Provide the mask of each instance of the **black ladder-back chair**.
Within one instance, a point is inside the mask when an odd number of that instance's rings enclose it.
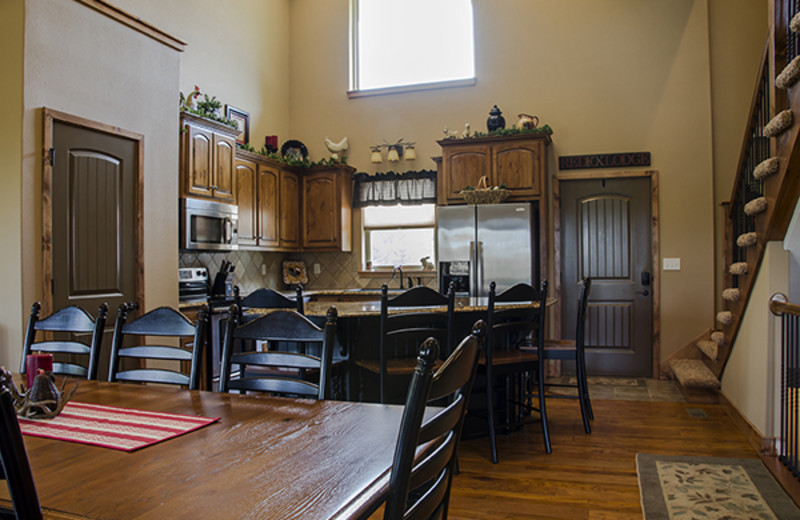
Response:
[[[302,286],[298,285],[295,290],[296,295],[294,300],[270,288],[260,288],[243,298],[240,295],[238,286],[234,286],[234,302],[238,309],[239,314],[237,318],[239,325],[256,318],[253,316],[249,316],[244,312],[248,309],[293,309],[300,314],[304,316],[304,303],[303,299]],[[305,352],[305,345],[296,343],[294,344],[281,344],[280,348],[295,352]],[[242,347],[241,351],[252,351],[256,348],[252,341],[248,345]],[[224,331],[225,323],[220,321],[220,337],[224,337],[225,329]]]
[[[496,283],[491,281],[488,306],[488,328],[484,351],[479,363],[479,368],[486,376],[486,396],[488,423],[492,463],[498,463],[496,439],[495,392],[497,379],[502,378],[505,383],[505,428],[521,423],[523,410],[532,409],[540,412],[546,452],[551,452],[544,399],[540,398],[537,408],[531,405],[525,390],[532,377],[542,373],[539,352],[535,350],[519,348],[533,342],[537,345],[543,344],[547,293],[547,282],[543,281],[538,290],[529,284],[520,283],[496,294]],[[515,302],[528,304],[539,302],[537,307],[514,307]],[[542,379],[537,377],[541,388]]]
[[[337,311],[333,306],[327,311],[325,327],[321,329],[306,317],[295,311],[277,310],[240,325],[237,318],[241,314],[234,304],[230,311],[231,318],[226,322],[220,374],[219,392],[226,392],[230,390],[266,392],[283,395],[299,395],[323,400],[329,397],[331,362],[335,342]],[[250,351],[242,352],[236,348],[243,341],[266,341],[268,345],[273,342],[293,342],[304,343],[310,351],[315,346],[319,355],[269,350],[256,352]],[[267,372],[257,372],[240,368],[240,378],[233,378],[233,365],[263,367]],[[316,382],[308,380],[312,373],[318,377]]]
[[[296,295],[294,300],[283,295],[269,288],[260,288],[243,298],[240,295],[240,291],[238,286],[234,286],[234,301],[242,315],[238,317],[241,323],[247,321],[244,315],[244,311],[249,308],[262,308],[275,309],[279,308],[294,309],[300,314],[304,314],[304,306],[302,286],[298,285],[295,290]]]
[[[0,508],[0,519],[37,520],[42,519],[42,513],[31,470],[10,393],[6,388],[0,386],[0,468],[7,485],[13,506],[13,511],[9,511],[4,508]]]
[[[356,364],[368,372],[378,375],[379,391],[379,401],[386,404],[388,396],[389,379],[409,378],[414,372],[416,365],[416,353],[420,344],[429,337],[434,337],[440,343],[440,358],[448,357],[453,344],[454,291],[451,287],[446,296],[426,286],[416,286],[393,297],[389,297],[388,286],[384,284],[381,290],[380,325],[378,352],[378,359],[357,359]],[[445,311],[434,311],[429,307],[443,307]]]
[[[74,306],[65,307],[45,318],[40,318],[41,304],[36,301],[32,306],[24,344],[20,372],[26,374],[26,357],[35,352],[54,354],[53,371],[56,374],[93,380],[97,378],[99,357],[108,310],[107,304],[100,305],[96,319],[80,307]],[[51,340],[36,342],[36,331],[46,331],[59,334]],[[89,343],[78,341],[77,335],[87,335],[91,334]],[[85,364],[75,361],[72,355],[77,355],[86,360]],[[63,339],[68,335],[69,339]]]
[[[197,322],[193,323],[184,315],[171,307],[160,307],[150,311],[131,322],[127,322],[127,313],[136,306],[129,304],[122,304],[119,309],[114,331],[108,381],[122,381],[184,385],[191,390],[199,389],[200,373],[200,362],[206,343],[206,334],[208,322],[208,310],[205,306],[199,313]],[[122,369],[120,365],[124,359],[138,359],[140,364],[146,360],[172,360],[189,364],[189,374],[176,370],[157,368],[144,368]],[[144,343],[151,337],[166,338],[170,337],[179,344],[173,345],[156,345]],[[181,346],[180,341],[192,340],[190,350]],[[138,342],[133,346],[125,346],[126,340]]]
[[[552,360],[571,361],[575,363],[575,384],[567,383],[547,383],[539,387],[539,394],[543,396],[545,387],[561,387],[574,388],[578,391],[576,395],[549,394],[547,398],[562,398],[579,400],[581,412],[585,433],[590,434],[591,430],[590,420],[594,419],[587,382],[585,355],[585,328],[588,299],[591,287],[591,278],[587,277],[579,281],[579,289],[575,340],[546,340],[540,348],[540,356],[545,360]]]
[[[410,384],[395,450],[387,500],[384,513],[384,520],[447,518],[450,490],[453,474],[456,470],[456,454],[476,368],[476,363],[485,332],[485,322],[479,321],[473,326],[472,333],[465,338],[435,373],[433,371],[438,359],[438,342],[433,338],[427,339],[421,346],[417,364]],[[432,417],[422,424],[426,408],[430,403],[440,407],[443,402],[448,403]]]

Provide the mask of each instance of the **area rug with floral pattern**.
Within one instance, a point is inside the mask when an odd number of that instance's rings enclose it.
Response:
[[[636,462],[644,520],[688,520],[701,519],[705,520],[762,519],[767,520],[800,519],[800,511],[759,459],[672,456],[637,453]]]

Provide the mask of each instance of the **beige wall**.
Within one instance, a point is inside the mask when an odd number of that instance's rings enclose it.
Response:
[[[180,89],[185,95],[196,85],[225,104],[229,104],[249,113],[251,143],[257,150],[264,146],[264,135],[278,135],[281,143],[289,138],[289,24],[288,24],[290,0],[241,0],[229,1],[207,0],[113,0],[114,4],[187,43],[186,51],[181,55],[180,78]]]
[[[22,294],[20,245],[21,239],[20,219],[22,140],[21,134],[22,124],[24,33],[24,0],[5,0],[0,3],[0,56],[0,68],[3,72],[3,79],[0,83],[0,99],[4,100],[5,107],[4,114],[0,121],[0,224],[0,237],[4,250],[0,264],[6,274],[0,281],[0,365],[5,365],[13,370],[17,368],[22,342],[21,325],[22,309],[19,303]]]
[[[733,182],[737,172],[739,158],[758,75],[758,71],[768,32],[768,14],[769,0],[709,0],[710,22],[712,106],[712,120],[714,151],[714,182],[715,240],[717,271],[715,296],[718,310],[722,308],[723,277],[725,272],[723,249],[724,245],[724,210],[719,204],[730,200]]]
[[[350,163],[360,171],[374,171],[368,157],[370,144],[403,138],[417,142],[418,161],[399,164],[406,169],[434,168],[429,157],[441,154],[437,142],[444,126],[461,130],[466,122],[483,131],[490,106],[498,104],[510,125],[520,112],[535,114],[554,129],[550,172],[556,173],[556,156],[574,154],[651,151],[653,169],[660,171],[661,254],[682,259],[682,271],[662,273],[662,357],[668,356],[713,323],[713,177],[708,4],[706,0],[679,0],[667,2],[608,0],[603,2],[526,0],[475,0],[476,86],[356,99],[348,99],[348,0],[293,0],[291,12],[291,132],[307,144],[314,159],[325,157],[324,136],[337,140],[347,134],[351,145]]]
[[[25,92],[22,134],[22,192],[21,196],[22,236],[22,310],[29,309],[32,302],[41,298],[41,186],[42,106],[118,127],[144,135],[144,279],[145,307],[177,304],[177,224],[164,226],[163,222],[176,222],[177,206],[178,131],[176,103],[178,88],[179,53],[74,1],[26,0],[24,88]],[[15,345],[3,357],[16,363],[20,350],[19,345]]]
[[[724,181],[714,182],[713,167],[739,152],[735,127],[741,124],[742,102],[753,83],[737,86],[735,95],[717,85],[718,77],[734,77],[752,75],[756,65],[737,51],[739,44],[754,53],[751,44],[765,22],[745,0],[738,0],[729,14],[717,0],[675,0],[671,2],[546,0],[475,0],[477,85],[468,87],[348,100],[348,0],[289,0],[218,2],[207,0],[117,0],[113,3],[189,43],[184,55],[166,58],[156,43],[116,24],[71,0],[48,1],[28,0],[24,3],[37,21],[27,23],[23,166],[21,179],[6,179],[13,218],[21,219],[23,242],[15,225],[3,226],[11,241],[21,243],[21,253],[3,261],[6,272],[22,272],[23,310],[12,304],[16,317],[3,324],[19,341],[23,311],[40,291],[40,106],[47,106],[146,134],[146,245],[146,292],[149,302],[174,301],[177,227],[170,225],[177,208],[177,90],[188,91],[196,84],[222,101],[251,112],[251,142],[258,147],[267,133],[305,141],[314,160],[327,155],[322,139],[350,137],[350,163],[361,171],[374,171],[368,160],[369,145],[401,138],[418,142],[418,161],[401,163],[396,169],[433,169],[442,127],[484,129],[489,107],[498,103],[510,125],[520,111],[535,114],[554,129],[550,172],[554,172],[558,155],[649,150],[660,176],[661,255],[682,258],[682,271],[662,273],[662,359],[681,347],[705,328],[714,326],[713,215]],[[22,38],[13,17],[3,17],[5,39]],[[23,0],[3,2],[3,9],[13,11]],[[6,281],[8,291],[21,291],[12,279]],[[3,129],[14,129],[13,117],[4,121]],[[2,58],[13,69],[13,53]],[[748,28],[743,38],[737,28]]]
[[[782,242],[769,242],[767,246],[762,264],[754,284],[747,310],[738,333],[735,346],[728,361],[722,381],[722,391],[729,400],[762,436],[774,437],[779,435],[779,397],[776,391],[780,383],[780,320],[771,315],[768,305],[771,296],[777,292],[789,295],[789,255]]]

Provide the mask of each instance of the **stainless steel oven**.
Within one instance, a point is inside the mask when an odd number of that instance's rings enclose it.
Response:
[[[181,248],[185,250],[238,250],[238,208],[234,205],[211,201],[189,198],[182,198],[181,203]]]
[[[192,267],[190,268],[179,268],[179,301],[182,303],[207,303],[209,299],[209,277],[207,268],[203,267]]]

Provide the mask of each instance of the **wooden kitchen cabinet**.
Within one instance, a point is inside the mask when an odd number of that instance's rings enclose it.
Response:
[[[282,169],[280,172],[280,182],[279,203],[281,210],[281,214],[279,224],[279,241],[281,249],[293,250],[297,250],[301,247],[300,226],[301,186],[300,176],[295,172]]]
[[[239,150],[236,156],[236,185],[239,215],[239,247],[245,249],[284,250],[297,250],[300,243],[299,223],[300,213],[300,182],[298,174],[287,169],[278,163],[258,155]]]
[[[278,171],[246,158],[236,157],[236,185],[239,217],[238,230],[239,247],[277,247],[279,243],[276,229],[279,221],[279,207],[277,198],[278,184]]]
[[[321,251],[352,251],[352,176],[354,169],[346,165],[309,168],[302,176],[302,249]]]
[[[478,138],[440,140],[442,155],[438,191],[438,200],[440,204],[466,204],[459,192],[467,186],[477,187],[481,177],[486,175],[490,186],[498,186],[503,183],[511,192],[508,202],[538,200],[546,194],[547,165],[547,147],[551,142],[549,134],[530,133],[507,136],[493,136]]]
[[[181,182],[181,196],[208,198],[228,203],[235,203],[235,187],[234,182],[236,148],[235,139],[238,132],[223,124],[187,113],[181,113],[181,129],[182,133],[180,162]]]

